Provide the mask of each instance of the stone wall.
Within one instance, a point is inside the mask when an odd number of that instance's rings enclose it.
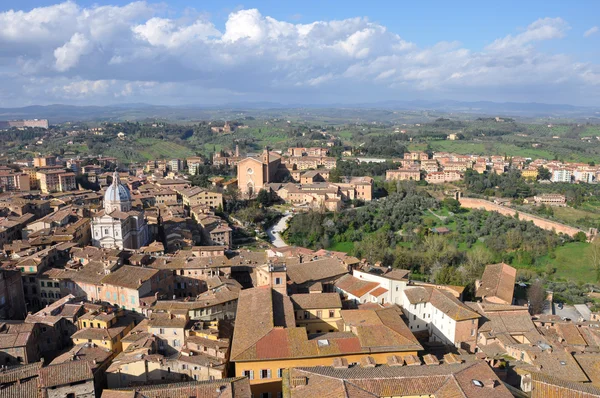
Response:
[[[586,232],[577,228],[553,221],[548,220],[528,213],[518,212],[519,218],[520,220],[531,221],[537,226],[543,229],[549,230],[553,230],[557,233],[562,233],[573,236],[579,232]],[[514,217],[517,211],[511,208],[495,204],[487,200],[471,198],[465,198],[463,197],[459,199],[462,207],[473,209],[483,209],[489,211],[495,211],[503,215]]]

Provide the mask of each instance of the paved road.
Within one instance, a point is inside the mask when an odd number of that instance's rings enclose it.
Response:
[[[286,213],[277,223],[267,230],[267,233],[270,239],[272,244],[276,247],[283,247],[287,245],[281,236],[281,232],[285,230],[287,226],[287,222],[293,215]]]

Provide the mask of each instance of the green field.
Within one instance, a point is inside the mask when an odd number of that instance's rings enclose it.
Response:
[[[328,248],[328,250],[341,252],[350,253],[353,251],[354,247],[354,243],[352,242],[338,242]]]
[[[139,149],[140,155],[149,160],[154,159],[186,158],[185,157],[195,156],[195,152],[187,147],[171,142],[163,140],[151,139],[143,138],[145,139],[138,139],[137,143],[143,147]]]
[[[592,211],[588,211],[580,209],[576,209],[571,207],[558,207],[553,209],[554,213],[554,219],[569,225],[577,225],[580,219],[588,218],[592,220],[600,220],[600,214]]]
[[[576,282],[589,283],[596,283],[596,272],[593,268],[587,255],[590,245],[586,243],[573,242],[557,248],[555,252],[556,258],[552,259],[548,257],[544,258],[546,264],[550,264],[556,269],[555,278],[563,279]]]

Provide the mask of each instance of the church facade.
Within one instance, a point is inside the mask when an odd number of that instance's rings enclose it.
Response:
[[[149,236],[148,232],[148,228],[143,211],[132,210],[131,201],[131,196],[128,188],[121,183],[118,173],[114,172],[112,184],[107,189],[104,196],[104,209],[93,218],[91,223],[92,241],[93,245],[97,247],[124,249],[138,249],[147,244]]]
[[[276,175],[281,162],[281,156],[266,149],[262,155],[257,157],[248,157],[238,162],[237,167],[237,173],[238,187],[241,193],[245,197],[253,197],[269,183],[275,182]]]

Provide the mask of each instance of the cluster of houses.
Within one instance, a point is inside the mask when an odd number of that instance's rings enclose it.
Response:
[[[600,322],[589,319],[568,320],[554,315],[531,316],[526,302],[515,299],[516,269],[502,263],[488,265],[475,287],[475,301],[464,301],[464,287],[434,284],[412,280],[410,271],[372,264],[340,252],[293,247],[273,248],[264,251],[230,250],[222,246],[195,246],[168,253],[153,245],[135,249],[95,247],[69,242],[42,248],[20,247],[18,241],[5,245],[0,271],[0,353],[0,390],[8,396],[105,397],[276,397],[348,396],[403,397],[423,396],[506,397],[516,396],[547,397],[547,391],[559,391],[562,396],[600,397],[600,374],[596,369],[600,347]]]
[[[393,161],[401,165],[398,169],[386,170],[386,181],[399,181],[410,180],[419,181],[423,179],[432,184],[453,182],[462,180],[466,170],[471,169],[479,173],[490,172],[501,174],[510,169],[520,170],[523,178],[535,180],[538,176],[540,165],[550,172],[550,182],[583,183],[594,183],[600,175],[600,166],[591,166],[586,163],[581,163],[550,161],[543,159],[537,159],[533,160],[518,156],[507,158],[500,156],[465,155],[443,152],[434,152],[430,159],[429,153],[421,152],[407,152],[402,159],[394,159]]]

